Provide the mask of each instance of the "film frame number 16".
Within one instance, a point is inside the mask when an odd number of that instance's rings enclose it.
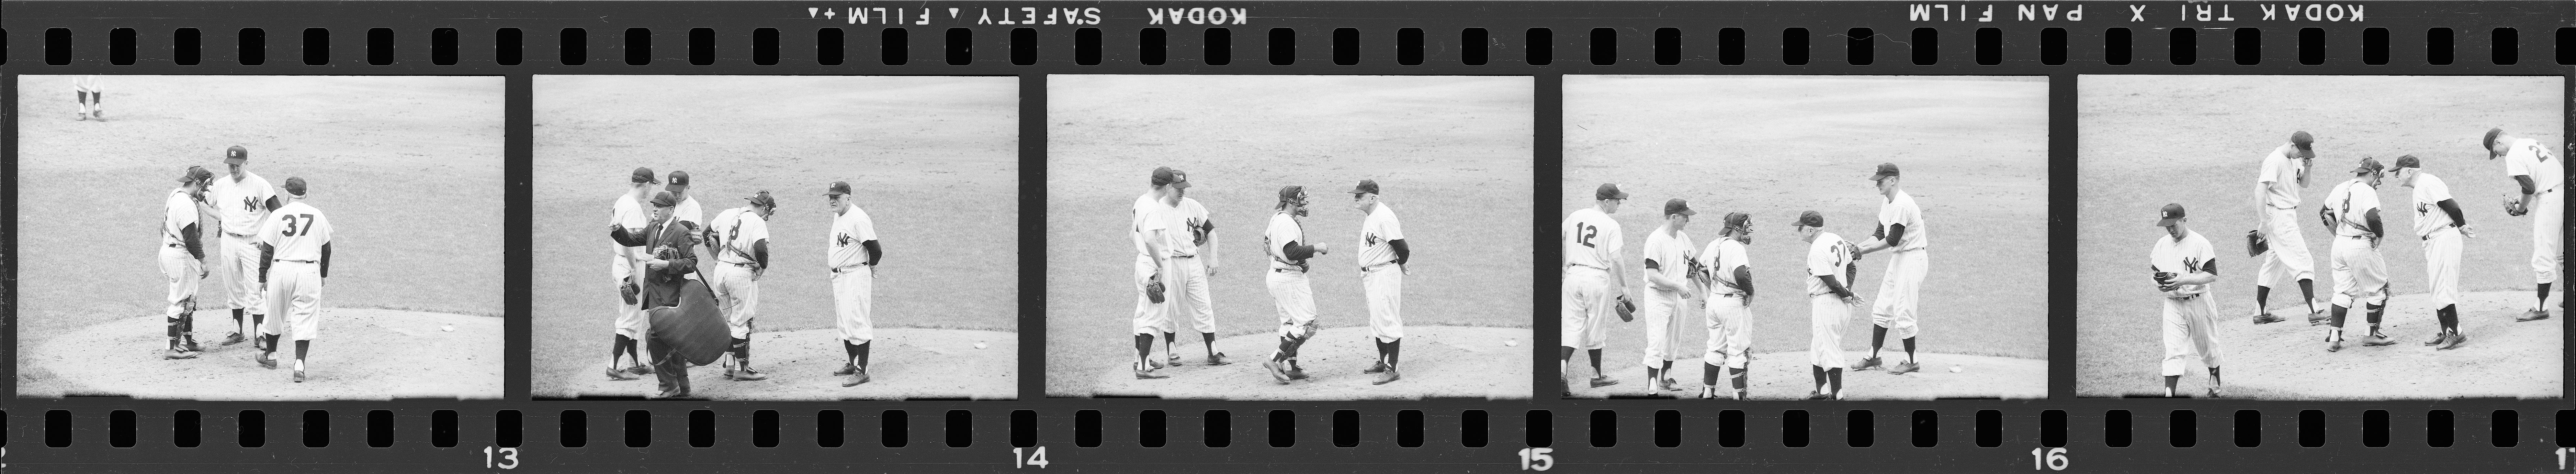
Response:
[[[2035,448],[2029,452],[2033,457],[2033,470],[2040,470],[2044,468],[2048,470],[2066,470],[2071,462],[2067,456],[2068,450],[2060,446],[2059,448]]]

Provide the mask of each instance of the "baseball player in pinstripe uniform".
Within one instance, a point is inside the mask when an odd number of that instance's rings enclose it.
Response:
[[[2507,196],[2507,213],[2514,216],[2530,215],[2533,219],[2533,253],[2530,262],[2538,285],[2534,306],[2519,315],[2515,321],[2531,321],[2550,318],[2547,304],[2552,284],[2558,279],[2563,261],[2564,242],[2562,238],[2565,230],[2563,213],[2564,163],[2536,140],[2505,135],[2500,128],[2487,131],[2482,140],[2490,159],[2503,158],[2509,175],[2516,181],[2520,191],[2519,198]]]
[[[1846,365],[1846,356],[1840,347],[1842,330],[1853,308],[1861,307],[1865,302],[1846,285],[1856,272],[1855,247],[1836,234],[1821,230],[1825,220],[1817,211],[1804,211],[1793,224],[1802,239],[1810,243],[1805,259],[1811,315],[1811,342],[1810,347],[1811,371],[1816,387],[1809,396],[1809,400],[1842,399],[1842,372]]]
[[[1170,376],[1152,372],[1164,365],[1151,357],[1155,337],[1162,334],[1168,342],[1172,329],[1170,297],[1163,293],[1177,276],[1165,270],[1175,270],[1170,251],[1176,240],[1185,238],[1172,206],[1180,196],[1178,189],[1189,187],[1185,172],[1167,167],[1159,167],[1152,171],[1149,190],[1137,198],[1131,207],[1130,236],[1136,253],[1132,282],[1137,290],[1136,309],[1131,321],[1137,356],[1133,374],[1139,379],[1162,379]]]
[[[690,175],[684,171],[673,171],[668,174],[663,191],[672,193],[681,200],[672,210],[672,219],[691,231],[692,239],[698,241],[692,246],[701,246],[705,245],[704,232],[706,228],[702,203],[686,192],[690,186]],[[711,247],[703,249],[693,248],[692,251],[702,255],[716,255]],[[704,277],[699,273],[694,272],[683,276],[687,279],[696,280]]]
[[[1874,325],[1871,341],[1871,355],[1852,367],[1857,371],[1882,366],[1878,354],[1888,334],[1895,332],[1906,350],[1906,361],[1885,368],[1889,374],[1903,374],[1920,370],[1916,358],[1916,337],[1919,333],[1917,308],[1922,284],[1928,274],[1928,239],[1921,208],[1912,197],[1901,189],[1902,176],[1895,163],[1882,163],[1871,177],[1883,198],[1872,239],[1859,243],[1854,257],[1884,250],[1891,251],[1881,286],[1876,294],[1879,299],[1871,312]]]
[[[2363,343],[2367,346],[2387,346],[2396,342],[2379,333],[2381,319],[2388,297],[2388,280],[2385,261],[2378,249],[2384,230],[2376,187],[2382,176],[2383,166],[2373,158],[2364,157],[2354,171],[2356,178],[2340,184],[2329,192],[2322,207],[2334,236],[2331,258],[2333,268],[2334,290],[2327,341],[2329,352],[2342,350],[2343,334],[2347,313],[2358,301],[2366,310],[2370,329]]]
[[[1278,190],[1279,200],[1264,236],[1263,247],[1271,260],[1265,280],[1279,315],[1278,348],[1262,366],[1281,384],[1308,377],[1297,364],[1297,350],[1316,333],[1316,311],[1308,275],[1310,258],[1328,253],[1328,244],[1307,242],[1298,218],[1308,215],[1308,197],[1302,186],[1290,185]]]
[[[216,209],[224,235],[221,241],[228,265],[226,272],[234,321],[238,330],[223,341],[226,346],[244,341],[242,335],[262,326],[268,308],[263,299],[264,290],[258,271],[264,266],[256,245],[256,231],[268,220],[268,213],[282,205],[270,183],[262,177],[247,170],[248,153],[245,147],[233,146],[226,150],[224,161],[230,170],[227,175],[212,180],[207,191],[210,205]],[[250,327],[241,327],[244,312],[250,314]]]
[[[2214,398],[2221,395],[2221,372],[2223,349],[2219,342],[2215,317],[2216,307],[2209,286],[2218,280],[2217,256],[2210,242],[2200,234],[2189,229],[2186,211],[2179,203],[2169,203],[2162,208],[2155,224],[2165,231],[2150,248],[2151,273],[2161,297],[2161,327],[2164,355],[2160,367],[2167,398],[2174,397],[2179,378],[2186,372],[2185,358],[2197,356],[2209,374],[2208,395]]]
[[[839,338],[850,362],[832,374],[851,377],[841,384],[845,387],[867,383],[872,379],[867,369],[870,345],[873,339],[872,289],[877,267],[884,254],[868,214],[857,206],[847,182],[834,182],[828,187],[826,195],[834,209],[827,252],[827,263],[830,269]]]
[[[652,370],[646,367],[638,351],[649,330],[649,319],[639,304],[645,270],[639,261],[649,259],[644,248],[652,215],[643,208],[642,200],[659,180],[650,168],[639,167],[631,172],[629,188],[612,202],[609,236],[612,240],[612,263],[610,275],[620,294],[621,303],[616,306],[613,332],[615,337],[606,376],[612,380],[624,381],[641,379],[639,374],[653,374]],[[621,357],[632,365],[620,366]]]
[[[739,381],[765,380],[768,375],[752,369],[749,343],[759,297],[759,281],[769,264],[769,235],[765,220],[775,213],[776,202],[767,191],[760,191],[748,199],[748,205],[723,211],[712,221],[705,239],[713,250],[714,265],[711,288],[719,301],[728,326],[732,359],[725,377]]]
[[[1672,363],[1680,358],[1682,329],[1681,314],[1694,294],[1687,282],[1694,257],[1691,238],[1684,230],[1695,212],[1689,208],[1685,199],[1669,199],[1663,208],[1664,224],[1650,232],[1643,245],[1643,267],[1641,279],[1645,301],[1639,310],[1647,330],[1642,362],[1646,368],[1648,393],[1678,389],[1670,375]]]
[[[1607,334],[1606,322],[1626,292],[1625,280],[1616,276],[1625,274],[1620,252],[1624,236],[1619,223],[1610,217],[1629,196],[1612,183],[1605,183],[1596,188],[1594,206],[1572,211],[1560,225],[1564,264],[1560,300],[1561,345],[1560,350],[1560,375],[1570,397],[1571,376],[1570,363],[1575,350],[1587,351],[1595,376],[1588,383],[1595,388],[1618,384],[1602,370],[1601,360]]]
[[[2453,349],[2466,342],[2467,338],[2458,331],[2457,301],[2459,296],[2458,281],[2462,258],[2463,238],[2475,238],[2475,228],[2466,223],[2464,214],[2444,181],[2423,171],[2419,159],[2411,154],[2398,157],[2391,173],[2400,184],[2412,189],[2411,198],[2415,215],[2415,232],[2421,244],[2436,317],[2440,328],[2433,339],[2424,344],[2439,349]]]
[[[208,273],[203,267],[206,254],[199,239],[203,230],[199,221],[199,212],[211,210],[203,200],[208,181],[214,179],[213,173],[203,167],[190,166],[179,179],[181,185],[166,196],[158,261],[167,281],[165,318],[167,327],[168,347],[163,357],[170,359],[184,359],[195,358],[199,349],[193,337],[193,316],[198,307],[195,298],[199,281]]]
[[[2316,300],[2313,291],[2313,262],[2299,227],[2300,217],[2297,210],[2301,203],[2301,190],[2307,186],[2315,155],[2312,136],[2302,130],[2291,135],[2289,143],[2278,146],[2263,158],[2255,194],[2258,209],[2256,230],[2269,245],[2260,262],[2256,283],[2257,313],[2252,318],[2257,325],[2285,320],[2269,312],[2267,304],[2272,282],[2286,278],[2296,280],[2309,313],[2308,320],[2312,325],[2326,322],[2324,304]]]
[[[283,184],[292,201],[270,212],[271,219],[260,229],[257,241],[264,264],[261,273],[268,293],[263,299],[272,306],[270,313],[279,317],[268,320],[262,329],[266,344],[257,362],[270,369],[278,368],[274,355],[282,336],[293,340],[296,345],[292,380],[299,383],[307,381],[306,362],[311,342],[318,336],[319,302],[330,268],[334,228],[326,214],[305,202],[308,190],[307,182],[299,177],[290,177]]]
[[[1750,358],[1751,331],[1749,306],[1754,293],[1749,259],[1745,248],[1751,241],[1750,214],[1737,212],[1726,215],[1718,238],[1710,242],[1697,256],[1691,277],[1707,296],[1701,302],[1708,332],[1703,370],[1701,398],[1716,398],[1716,382],[1722,366],[1731,381],[1732,399],[1747,399],[1747,369]]]
[[[1401,295],[1404,276],[1409,274],[1409,248],[1399,220],[1389,207],[1380,201],[1380,187],[1374,180],[1362,179],[1349,193],[1353,195],[1353,208],[1366,215],[1361,226],[1361,248],[1357,254],[1364,299],[1369,316],[1369,332],[1378,349],[1379,359],[1375,365],[1362,372],[1379,374],[1372,384],[1380,385],[1399,380],[1401,376],[1398,369],[1404,328],[1401,313]]]
[[[1211,282],[1219,267],[1217,241],[1209,211],[1197,201],[1187,196],[1187,188],[1177,188],[1175,195],[1181,196],[1172,209],[1181,221],[1185,236],[1174,242],[1174,263],[1178,265],[1177,286],[1173,287],[1181,304],[1177,309],[1190,317],[1192,327],[1201,334],[1209,365],[1229,365],[1224,355],[1212,349],[1217,326],[1212,307]],[[1176,348],[1166,347],[1172,365],[1180,364]],[[1166,344],[1172,344],[1175,333],[1166,332]]]

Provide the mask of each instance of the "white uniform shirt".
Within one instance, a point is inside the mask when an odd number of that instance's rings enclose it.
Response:
[[[1131,209],[1131,240],[1138,256],[1152,257],[1147,239],[1153,236],[1155,230],[1165,230],[1162,244],[1168,249],[1172,244],[1173,233],[1180,232],[1173,223],[1172,208],[1155,199],[1154,193],[1150,191],[1137,198]]]
[[[626,194],[621,194],[612,204],[612,226],[625,229],[646,229],[650,224],[649,215],[641,208],[641,204]],[[612,277],[624,281],[634,271],[631,265],[623,264],[643,251],[640,246],[625,246],[611,240],[612,257],[622,264],[612,267]]]
[[[1852,283],[1846,269],[1853,261],[1853,256],[1845,240],[1838,235],[1830,232],[1819,232],[1808,249],[1806,261],[1807,270],[1806,289],[1809,295],[1831,294],[1833,292],[1816,276],[1833,276],[1839,284],[1850,290]]]
[[[1405,239],[1399,221],[1388,205],[1379,202],[1365,219],[1361,229],[1361,242],[1363,246],[1357,257],[1359,265],[1363,268],[1396,261],[1396,253],[1388,241]]]
[[[696,229],[703,230],[707,228],[700,202],[692,197],[686,197],[673,207],[672,220],[690,223]]]
[[[223,232],[236,235],[249,236],[258,231],[265,223],[266,202],[277,195],[275,188],[262,177],[244,170],[241,180],[236,181],[228,175],[219,175],[212,180],[209,188],[210,202],[217,210],[217,215]]]
[[[334,233],[329,219],[319,210],[298,200],[287,204],[272,212],[270,222],[258,234],[258,242],[272,246],[272,260],[319,262],[322,246],[330,242]]]
[[[2269,153],[2263,160],[2258,182],[2267,184],[2266,203],[2271,207],[2283,209],[2296,209],[2301,203],[2300,188],[2298,184],[2298,177],[2305,169],[2301,162],[2290,156],[2296,149],[2295,145],[2284,144]]]
[[[1686,275],[1689,263],[1692,259],[1691,239],[1686,232],[1676,231],[1670,236],[1666,232],[1656,231],[1650,233],[1643,245],[1643,260],[1650,262],[1651,267],[1642,267],[1640,282],[1648,282],[1643,275],[1658,275],[1670,281],[1681,282],[1687,281]],[[1650,282],[1641,287],[1654,291]]]
[[[2151,265],[2156,272],[2175,273],[2179,276],[2199,273],[2202,268],[2217,257],[2212,245],[2200,234],[2195,231],[2187,231],[2182,240],[2176,241],[2169,233],[2159,236],[2151,250]],[[2208,284],[2182,285],[2175,290],[2163,294],[2168,297],[2185,297],[2203,294],[2208,291]]]
[[[1176,256],[1192,256],[1199,253],[1199,246],[1205,242],[1208,235],[1210,218],[1208,210],[1194,199],[1183,197],[1178,204],[1172,208],[1174,217],[1180,221],[1181,235],[1174,239],[1172,253]]]
[[[1732,238],[1722,236],[1705,246],[1696,257],[1705,271],[1711,272],[1717,284],[1707,290],[1714,295],[1742,295],[1742,291],[1734,288],[1738,283],[1735,279],[1734,270],[1739,267],[1749,267],[1749,261],[1744,244]]]
[[[2324,205],[2332,209],[2332,213],[2339,221],[2333,232],[2338,236],[2362,236],[2368,234],[2366,216],[2367,212],[2379,208],[2380,204],[2375,188],[2360,180],[2351,180],[2338,185],[2327,194],[2327,200]],[[2386,219],[2383,215],[2383,226]]]
[[[831,225],[831,234],[827,243],[827,261],[830,267],[839,269],[866,264],[869,259],[863,242],[877,240],[877,235],[873,232],[873,221],[864,210],[852,205],[846,213],[837,214]]]
[[[2453,199],[2447,184],[2435,176],[2423,173],[2419,170],[2414,178],[2412,200],[2415,207],[2415,231],[2420,236],[2427,236],[2439,231],[2453,226],[2453,222],[2449,214],[2440,208],[2439,202]]]
[[[2535,194],[2561,189],[2564,183],[2564,165],[2534,139],[2514,139],[2503,157],[2509,176],[2528,176],[2533,180]]]
[[[711,222],[717,235],[717,261],[726,263],[757,264],[752,257],[754,244],[770,238],[765,220],[749,206],[725,210]]]
[[[1904,234],[1900,240],[1891,250],[1904,251],[1922,249],[1928,247],[1928,238],[1920,208],[1911,195],[1899,190],[1894,197],[1883,202],[1877,217],[1878,233],[1883,236],[1891,230],[1892,226],[1900,224],[1904,226]]]
[[[1564,248],[1562,254],[1566,264],[1606,270],[1612,267],[1608,264],[1619,258],[1624,240],[1623,232],[1618,222],[1595,207],[1586,207],[1572,212],[1562,224],[1560,234]]]
[[[184,189],[174,189],[165,199],[165,221],[163,225],[164,232],[160,243],[165,246],[176,246],[184,248],[188,245],[181,230],[185,227],[198,224],[198,212],[194,201]]]
[[[1294,270],[1298,268],[1284,262],[1287,258],[1280,247],[1291,242],[1305,242],[1301,227],[1292,216],[1286,213],[1274,213],[1264,233],[1264,245],[1267,254],[1273,257],[1269,268]]]

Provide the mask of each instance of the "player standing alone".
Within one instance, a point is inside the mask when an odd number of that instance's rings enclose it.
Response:
[[[1855,257],[1882,250],[1892,250],[1877,296],[1879,300],[1872,310],[1873,328],[1870,356],[1853,366],[1854,371],[1882,366],[1879,353],[1888,334],[1895,332],[1906,350],[1906,362],[1887,367],[1887,373],[1899,375],[1920,370],[1916,355],[1916,338],[1919,334],[1917,311],[1920,290],[1928,272],[1928,239],[1921,210],[1912,197],[1901,189],[1902,176],[1894,163],[1882,163],[1871,178],[1883,197],[1872,239],[1858,244]]]
[[[1383,385],[1400,379],[1399,364],[1403,326],[1401,315],[1401,293],[1404,276],[1408,274],[1409,249],[1398,218],[1388,206],[1380,201],[1380,187],[1374,180],[1363,179],[1349,192],[1354,196],[1353,208],[1365,214],[1361,229],[1361,249],[1358,255],[1364,298],[1369,316],[1370,334],[1378,349],[1379,361],[1364,373],[1380,374],[1371,384]]]
[[[2271,290],[2270,283],[2283,278],[2295,279],[2309,312],[2308,321],[2312,324],[2324,323],[2326,316],[2313,294],[2313,262],[2299,227],[2298,207],[2301,203],[2301,189],[2306,188],[2315,155],[2310,134],[2299,130],[2291,136],[2289,143],[2278,146],[2263,158],[2255,194],[2258,209],[2256,230],[2268,244],[2268,251],[2262,256],[2255,291],[2258,310],[2252,321],[2258,325],[2285,320],[2268,312],[2268,298]]]
[[[2514,216],[2533,215],[2533,255],[2530,261],[2538,286],[2534,306],[2518,316],[2515,321],[2531,321],[2549,318],[2547,303],[2551,287],[2557,278],[2563,262],[2564,231],[2563,198],[2559,193],[2565,186],[2563,163],[2535,140],[2505,135],[2500,128],[2487,131],[2482,141],[2491,158],[2504,157],[2508,174],[2518,183],[2520,198],[2507,197],[2507,213]]]
[[[2369,330],[2363,344],[2369,346],[2384,346],[2396,343],[2379,332],[2381,320],[2387,299],[2388,282],[2385,260],[2378,250],[2384,230],[2376,187],[2382,175],[2383,166],[2373,158],[2364,157],[2354,171],[2356,178],[2340,184],[2330,191],[2323,206],[2334,236],[2331,258],[2334,274],[2334,290],[2328,334],[2328,351],[2340,351],[2344,339],[2342,333],[2348,311],[2359,301],[2366,310]]]
[[[1602,370],[1602,353],[1607,337],[1606,321],[1625,294],[1625,280],[1614,275],[1625,275],[1620,256],[1625,236],[1620,225],[1611,217],[1629,196],[1612,183],[1605,183],[1596,188],[1594,206],[1573,211],[1561,225],[1560,234],[1565,264],[1562,275],[1560,323],[1561,327],[1560,370],[1561,380],[1570,396],[1571,377],[1570,364],[1573,353],[1579,349],[1587,352],[1595,376],[1588,383],[1595,388],[1618,384]]]
[[[74,78],[73,86],[75,90],[79,108],[76,120],[91,120],[104,121],[103,114],[103,88],[100,75],[81,75]]]
[[[1694,213],[1684,199],[1669,199],[1663,209],[1664,224],[1653,230],[1643,244],[1643,260],[1642,281],[1645,286],[1642,314],[1646,327],[1646,341],[1642,363],[1646,366],[1648,391],[1676,390],[1675,381],[1670,378],[1671,366],[1680,356],[1681,336],[1680,313],[1694,295],[1687,283],[1693,254],[1692,239],[1684,230]]]
[[[1280,384],[1307,377],[1297,363],[1297,350],[1316,333],[1316,311],[1308,275],[1310,258],[1328,253],[1327,244],[1306,242],[1299,218],[1308,215],[1308,197],[1302,186],[1290,185],[1280,189],[1275,211],[1264,233],[1264,248],[1271,260],[1265,282],[1279,314],[1279,347],[1262,365]]]
[[[2433,339],[2424,344],[2439,349],[2453,349],[2468,339],[2458,331],[2457,305],[2459,292],[2458,283],[2464,237],[2474,237],[2476,230],[2465,222],[2464,214],[2444,181],[2423,171],[2419,159],[2412,155],[2403,155],[2396,160],[2392,173],[2401,184],[2410,188],[2415,212],[2415,230],[2422,244],[2426,271],[2437,318],[2440,328]]]
[[[1747,368],[1751,338],[1749,305],[1754,293],[1749,259],[1745,247],[1751,242],[1750,216],[1740,212],[1727,214],[1718,238],[1709,243],[1697,256],[1696,273],[1693,277],[1707,296],[1702,302],[1708,332],[1700,398],[1716,398],[1716,383],[1721,366],[1725,368],[1731,383],[1732,399],[1747,399]]]
[[[651,184],[659,184],[656,174],[649,168],[639,167],[631,172],[629,187],[612,202],[609,236],[612,240],[612,257],[611,276],[620,294],[621,303],[616,306],[613,333],[612,356],[605,371],[607,378],[619,381],[635,380],[653,371],[645,367],[638,352],[638,345],[647,335],[649,320],[639,304],[643,272],[637,265],[647,238],[646,229],[650,224],[650,214],[642,208],[642,201]],[[632,365],[620,367],[621,357]]]
[[[1182,308],[1191,318],[1193,328],[1201,333],[1209,365],[1227,365],[1224,354],[1214,351],[1213,346],[1217,326],[1211,303],[1211,281],[1218,268],[1217,240],[1213,232],[1215,225],[1210,218],[1209,211],[1196,200],[1188,197],[1185,188],[1176,188],[1175,195],[1180,196],[1173,209],[1181,221],[1187,235],[1174,241],[1173,261],[1178,267],[1176,288]],[[1166,347],[1173,365],[1180,363],[1176,348]],[[1165,343],[1170,344],[1175,335],[1167,331]]]
[[[214,174],[202,167],[190,166],[180,178],[180,185],[165,197],[165,219],[162,224],[159,254],[160,269],[167,279],[166,306],[165,312],[168,347],[163,357],[170,359],[188,359],[197,357],[197,344],[193,337],[193,315],[197,308],[195,297],[199,282],[208,272],[203,268],[205,253],[200,240],[202,231],[198,217],[203,206],[203,193]]]
[[[261,270],[268,293],[263,299],[272,306],[270,313],[279,316],[262,327],[266,346],[258,361],[267,368],[275,369],[277,364],[274,355],[283,334],[296,344],[292,379],[298,383],[306,381],[306,360],[312,340],[317,336],[319,303],[330,265],[333,227],[325,214],[305,202],[308,190],[306,181],[298,177],[286,178],[284,186],[292,201],[270,212],[271,219],[259,233],[258,243],[264,264]]]
[[[2200,234],[2189,230],[2185,208],[2178,203],[2164,205],[2155,224],[2165,231],[2151,247],[2151,270],[2161,296],[2162,336],[2164,352],[2161,368],[2166,397],[2174,397],[2178,380],[2185,371],[2184,359],[2196,355],[2207,369],[2210,379],[2207,393],[2213,398],[2221,395],[2221,367],[2223,352],[2217,337],[2216,308],[2209,286],[2217,280],[2217,256],[2209,241]]]
[[[1811,400],[1842,399],[1842,377],[1847,357],[1840,347],[1842,331],[1852,309],[1861,306],[1864,301],[1847,286],[1856,270],[1855,247],[1836,234],[1822,230],[1825,221],[1819,212],[1803,211],[1794,224],[1802,239],[1810,243],[1805,262],[1809,278],[1806,287],[1810,299],[1811,321],[1810,370],[1817,388],[1807,398]]]
[[[841,386],[848,387],[869,382],[868,363],[869,345],[873,339],[872,302],[873,280],[883,253],[869,215],[858,207],[847,182],[833,182],[826,193],[834,210],[828,245],[827,262],[830,268],[839,337],[849,362],[832,375],[851,376]]]
[[[263,326],[268,307],[263,302],[260,269],[266,267],[256,244],[258,229],[266,223],[270,212],[281,205],[271,184],[262,177],[245,169],[248,159],[246,147],[232,146],[226,150],[224,161],[230,170],[226,176],[212,180],[207,191],[210,203],[216,210],[223,233],[222,246],[229,266],[227,276],[234,322],[240,329],[245,311],[251,315],[250,326],[227,337],[222,343],[229,346],[245,340],[242,335]]]
[[[728,327],[733,365],[727,372],[726,378],[739,381],[765,380],[769,376],[751,368],[749,338],[757,312],[759,281],[769,264],[767,217],[774,215],[776,203],[767,191],[761,191],[749,198],[747,206],[725,210],[715,218],[707,231],[715,262],[712,290],[719,299]]]

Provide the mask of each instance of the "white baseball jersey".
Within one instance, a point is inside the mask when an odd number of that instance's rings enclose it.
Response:
[[[1298,270],[1298,267],[1288,264],[1288,259],[1280,247],[1290,242],[1305,242],[1301,227],[1289,213],[1274,213],[1264,233],[1264,250],[1271,258],[1270,268],[1276,270]]]
[[[1388,205],[1379,202],[1366,217],[1361,227],[1361,243],[1363,247],[1357,258],[1358,264],[1363,268],[1396,261],[1396,253],[1387,242],[1405,239],[1399,220]]]
[[[1193,198],[1183,197],[1177,205],[1172,208],[1175,218],[1179,219],[1182,231],[1180,236],[1174,239],[1172,251],[1173,256],[1196,256],[1199,252],[1199,246],[1205,243],[1213,226],[1210,220],[1209,211]]]
[[[2564,186],[2563,164],[2554,157],[2547,148],[2542,147],[2535,139],[2514,139],[2503,156],[2509,176],[2529,176],[2534,183],[2534,194],[2558,190]]]
[[[1807,295],[1823,295],[1832,293],[1831,289],[1814,276],[1832,276],[1848,290],[1852,288],[1846,268],[1853,263],[1853,255],[1845,240],[1835,233],[1820,231],[1811,243],[1806,259],[1807,272],[1806,285]]]
[[[264,223],[267,211],[266,202],[276,196],[276,190],[268,181],[252,172],[244,171],[241,179],[236,180],[228,175],[219,175],[211,181],[209,191],[211,204],[217,209],[222,231],[229,234],[247,236],[254,235]]]
[[[702,231],[706,227],[701,203],[692,196],[683,198],[679,203],[674,206],[671,219],[682,222],[686,222]]]
[[[2169,234],[2161,235],[2151,248],[2150,262],[2154,271],[2184,275],[2200,273],[2207,263],[2216,259],[2217,255],[2211,243],[2195,231],[2188,231],[2179,242]],[[2208,284],[2180,285],[2176,290],[2164,293],[2165,297],[2176,298],[2200,295],[2208,292]]]
[[[77,91],[84,92],[103,92],[103,88],[100,75],[79,75],[74,78],[73,88]]]
[[[2290,156],[2296,151],[2295,145],[2284,144],[2271,151],[2263,160],[2258,182],[2266,184],[2266,204],[2274,208],[2291,209],[2299,207],[2301,203],[2300,189],[2298,178],[2305,168],[2297,159]]]
[[[631,229],[644,229],[650,225],[649,219],[650,215],[641,208],[641,204],[622,192],[612,204],[610,224],[618,228]],[[641,250],[641,246],[627,246],[611,241],[612,251],[612,279],[622,283],[628,280],[635,273],[632,261]]]
[[[2366,212],[2380,208],[2380,203],[2375,188],[2365,182],[2358,180],[2350,180],[2338,185],[2330,191],[2324,205],[2330,209],[2339,222],[2333,231],[2335,235],[2344,237],[2368,235]]]
[[[1739,267],[1749,267],[1750,262],[1744,244],[1732,238],[1722,236],[1706,245],[1696,257],[1704,270],[1710,272],[1716,284],[1709,287],[1706,291],[1712,295],[1740,295],[1744,292],[1735,288],[1740,282],[1735,281],[1734,270]]]
[[[170,247],[179,247],[184,249],[189,243],[184,240],[182,228],[198,224],[198,211],[194,201],[184,189],[175,189],[165,197],[165,219],[162,225],[164,232],[160,240],[162,245]]]
[[[1910,195],[1901,190],[1893,197],[1883,201],[1877,217],[1877,234],[1883,236],[1895,225],[1904,225],[1904,236],[1890,249],[1896,251],[1906,251],[1922,249],[1928,247],[1928,236],[1924,224],[1921,209]]]
[[[868,260],[867,251],[861,243],[879,238],[874,232],[872,220],[864,210],[852,205],[846,213],[836,215],[831,225],[830,239],[827,243],[827,263],[831,268],[840,269],[866,264]]]
[[[319,262],[323,246],[331,241],[333,231],[329,219],[318,209],[298,201],[284,205],[271,213],[272,218],[269,223],[258,235],[258,242],[272,247],[272,260],[287,261]]]
[[[1624,235],[1618,222],[1595,207],[1586,207],[1572,212],[1562,224],[1560,233],[1564,248],[1562,254],[1567,265],[1607,270],[1620,254],[1624,240]]]
[[[1665,232],[1651,232],[1644,242],[1643,251],[1646,265],[1641,272],[1640,282],[1648,282],[1643,275],[1658,275],[1670,281],[1682,282],[1687,280],[1686,275],[1689,263],[1693,258],[1691,246],[1691,239],[1685,231],[1672,231],[1670,236]],[[1648,297],[1663,292],[1653,289],[1651,283],[1641,283],[1641,287],[1649,289]],[[1666,294],[1678,298],[1678,292]]]
[[[2415,232],[2420,237],[2429,236],[2438,231],[2452,227],[2454,223],[2449,214],[2440,208],[2439,202],[2453,199],[2447,184],[2436,176],[2426,174],[2419,170],[2414,178],[2412,196],[2415,212]]]
[[[724,210],[711,222],[717,237],[716,247],[719,254],[715,258],[721,263],[758,264],[752,257],[754,244],[770,238],[765,219],[748,207]]]
[[[1150,191],[1138,197],[1131,209],[1131,240],[1138,256],[1152,258],[1146,239],[1153,235],[1153,231],[1165,230],[1162,242],[1167,249],[1174,245],[1175,233],[1181,232],[1172,217],[1174,210],[1157,199],[1153,192]]]

